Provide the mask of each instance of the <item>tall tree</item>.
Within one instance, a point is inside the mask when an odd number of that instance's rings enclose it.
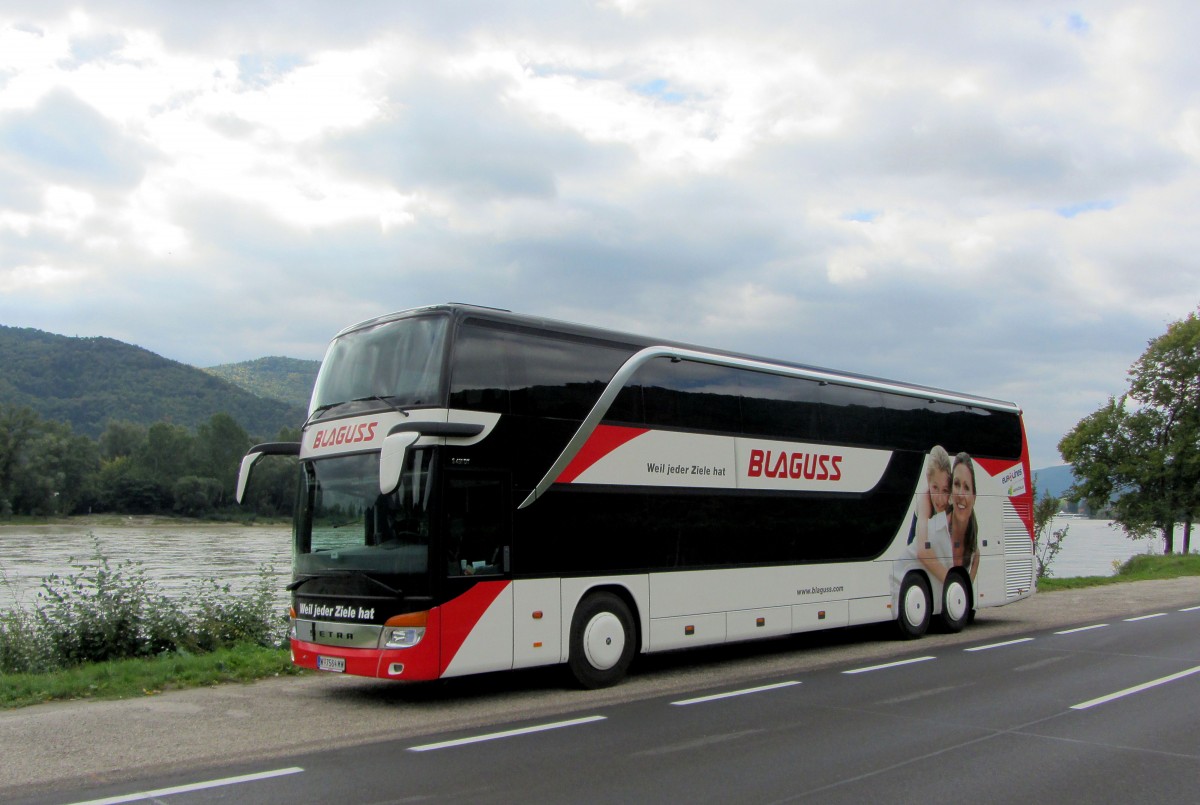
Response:
[[[1174,551],[1174,523],[1184,522],[1184,551],[1189,551],[1191,526],[1200,507],[1200,318],[1194,313],[1170,325],[1166,333],[1150,342],[1147,349],[1129,371],[1130,389],[1081,421],[1058,444],[1063,458],[1072,464],[1077,481],[1073,491],[1096,509],[1112,501],[1114,518],[1134,539],[1161,530],[1167,554]]]
[[[107,460],[131,456],[147,441],[147,430],[145,426],[130,422],[113,420],[109,422],[100,437],[99,444],[102,459]]]
[[[195,447],[195,476],[217,478],[224,493],[221,503],[232,499],[241,459],[251,445],[249,435],[231,416],[219,412],[197,427]]]
[[[1130,396],[1148,409],[1159,412],[1161,419],[1158,431],[1163,451],[1162,484],[1168,499],[1167,506],[1184,525],[1184,553],[1189,553],[1191,528],[1200,510],[1200,317],[1194,312],[1186,318],[1170,324],[1166,333],[1153,341],[1131,370]]]

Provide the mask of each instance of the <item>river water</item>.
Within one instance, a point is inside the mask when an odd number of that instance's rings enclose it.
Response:
[[[71,573],[73,564],[89,560],[95,552],[94,537],[113,567],[124,561],[142,562],[141,568],[163,594],[180,594],[199,579],[214,578],[237,589],[247,589],[257,581],[261,567],[272,568],[281,607],[286,606],[287,596],[283,589],[290,579],[290,525],[252,526],[128,518],[122,521],[108,520],[62,525],[0,525],[0,612],[18,603],[28,606],[36,602],[43,576]],[[1112,574],[1117,564],[1138,553],[1162,553],[1162,539],[1132,541],[1106,520],[1056,519],[1051,528],[1069,528],[1063,548],[1050,567],[1055,578]]]
[[[119,521],[107,517],[103,521],[47,525],[0,526],[0,612],[18,602],[26,606],[36,603],[42,577],[78,573],[72,565],[93,563],[97,543],[113,569],[123,562],[138,562],[157,590],[174,598],[199,580],[212,578],[237,590],[247,589],[257,583],[261,567],[273,574],[281,608],[288,598],[283,588],[290,580],[290,524],[254,526],[132,518]]]
[[[1129,539],[1121,529],[1110,521],[1068,518],[1055,518],[1051,523],[1049,531],[1068,528],[1062,549],[1050,566],[1051,574],[1057,578],[1114,575],[1116,568],[1115,564],[1120,564],[1137,554],[1146,553],[1161,555],[1165,547],[1164,539],[1160,536],[1152,538],[1135,540]],[[1182,550],[1182,528],[1177,526],[1175,536],[1176,550]]]

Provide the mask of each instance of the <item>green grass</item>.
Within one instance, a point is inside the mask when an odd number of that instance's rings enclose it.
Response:
[[[306,673],[292,664],[289,650],[247,644],[200,654],[174,653],[151,658],[117,660],[97,663],[87,663],[68,669],[39,674],[17,673],[0,675],[0,708],[10,709],[53,701],[85,699],[123,699],[157,694],[169,690],[210,686],[232,682],[244,683],[276,676]]]
[[[1061,578],[1043,578],[1038,581],[1038,591],[1049,591],[1075,589],[1144,580],[1176,578],[1187,576],[1200,576],[1200,554],[1193,553],[1188,555],[1176,554],[1163,556],[1146,554],[1136,555],[1119,567],[1117,575]]]

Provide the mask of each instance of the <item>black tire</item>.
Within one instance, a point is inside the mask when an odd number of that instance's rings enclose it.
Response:
[[[617,595],[607,592],[597,592],[586,597],[576,609],[571,626],[568,664],[575,679],[587,690],[613,686],[623,679],[636,651],[636,632],[632,615],[626,603]]]
[[[913,572],[905,576],[899,592],[897,623],[901,636],[905,639],[915,639],[924,635],[928,629],[930,621],[931,595],[928,583],[921,573]]]
[[[947,574],[942,591],[942,609],[940,617],[941,624],[947,632],[956,633],[962,631],[970,620],[972,611],[970,586],[964,574],[958,570],[952,570]]]

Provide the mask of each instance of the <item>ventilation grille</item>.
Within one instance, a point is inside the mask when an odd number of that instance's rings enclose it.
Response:
[[[1028,530],[1013,501],[1011,499],[1003,501],[1004,546],[1005,552],[1005,583],[1006,601],[1011,601],[1027,594],[1034,586],[1034,572],[1033,545]],[[1018,501],[1018,505],[1031,509],[1033,503],[1027,497]]]

